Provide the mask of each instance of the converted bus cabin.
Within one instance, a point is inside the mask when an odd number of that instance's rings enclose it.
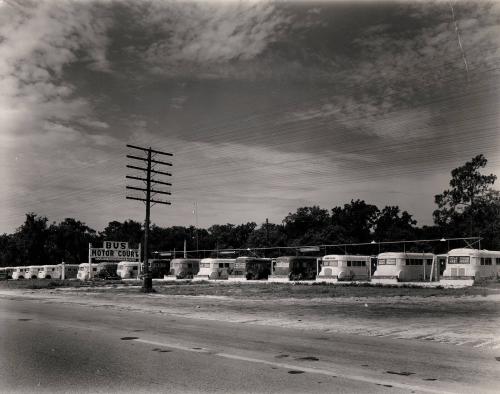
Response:
[[[138,262],[122,261],[123,262],[119,262],[117,268],[117,272],[118,276],[122,279],[134,279],[139,277],[139,271],[140,263]]]
[[[199,272],[200,264],[200,259],[195,259],[180,258],[174,259],[170,262],[170,269],[168,275],[176,278],[177,279],[191,279]]]
[[[235,261],[233,270],[229,274],[229,280],[267,280],[271,272],[271,268],[272,260],[269,258],[243,257],[238,257]]]
[[[272,260],[272,274],[268,278],[274,281],[285,281],[292,280],[290,281],[303,280],[315,280],[317,273],[317,258],[309,256],[281,256]]]
[[[111,262],[107,261],[109,262],[102,262],[98,263],[96,271],[94,276],[101,279],[114,279],[118,277],[117,270],[118,266],[118,262]]]
[[[12,279],[16,280],[20,280],[25,279],[25,275],[26,273],[27,267],[23,266],[19,267],[15,267],[12,273]]]
[[[12,279],[12,275],[16,267],[4,267],[2,268],[5,274],[5,278],[8,279]]]
[[[229,275],[229,271],[234,268],[235,259],[215,258],[205,258],[200,261],[200,267],[199,272],[195,275],[193,279],[197,280],[218,279],[228,279]]]
[[[152,274],[153,279],[154,278],[162,278],[169,273],[170,269],[170,264],[172,262],[168,259],[150,259],[148,260],[149,264],[149,268]]]
[[[446,267],[441,278],[443,282],[449,281],[466,280],[470,280],[479,281],[496,279],[499,275],[500,265],[500,251],[493,251],[463,248],[453,249],[448,252]]]
[[[336,281],[368,281],[370,278],[370,270],[371,258],[370,256],[348,255],[327,255],[322,258],[322,267],[320,272],[317,277],[317,280]]]
[[[62,279],[62,263],[57,265],[46,265],[42,266],[38,274],[39,279]],[[77,276],[79,266],[76,264],[64,264],[64,278],[67,279],[76,278]]]
[[[25,275],[24,277],[28,279],[37,279],[39,271],[42,269],[42,266],[30,266],[25,268]]]
[[[92,277],[93,278],[94,277],[96,272],[97,272],[97,268],[98,264],[94,263],[90,264],[90,270],[89,270],[89,263],[83,263],[79,265],[77,276],[77,279],[82,280],[88,280]],[[91,273],[90,271],[91,269],[92,271]]]
[[[378,261],[377,268],[372,277],[372,282],[399,282],[426,281],[430,279],[432,268],[434,266],[434,273],[433,278],[437,278],[437,263],[434,261],[435,255],[430,253],[390,252],[378,254]]]

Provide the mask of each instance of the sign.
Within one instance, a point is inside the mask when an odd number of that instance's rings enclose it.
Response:
[[[106,249],[121,250],[125,250],[129,249],[128,244],[128,242],[122,242],[108,241],[104,241],[103,244],[103,248]]]
[[[103,241],[103,248],[93,248],[89,244],[89,263],[92,261],[130,261],[137,262],[141,260],[141,253],[140,249],[130,249],[128,243],[129,242]]]
[[[140,261],[140,256],[139,249],[127,249],[123,250],[121,249],[115,250],[117,249],[94,248],[90,248],[90,258],[96,260],[108,260],[131,261]]]
[[[303,247],[298,250],[301,252],[319,252],[320,250],[320,248],[318,247],[314,247],[314,246],[312,247]]]

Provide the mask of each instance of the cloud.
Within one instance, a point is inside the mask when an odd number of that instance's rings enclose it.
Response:
[[[264,1],[222,2],[177,2],[150,1],[140,4],[129,3],[129,7],[134,11],[142,26],[157,32],[155,41],[143,48],[136,46],[129,47],[129,52],[143,57],[149,65],[149,69],[157,73],[169,75],[184,75],[189,72],[208,76],[217,75],[219,66],[250,61],[260,55],[273,42],[280,39],[284,27],[288,20],[271,2]]]
[[[0,4],[0,118],[5,132],[13,132],[38,128],[44,120],[64,122],[81,117],[91,122],[92,108],[86,100],[75,95],[75,88],[64,76],[65,67],[76,62],[87,63],[88,67],[97,70],[107,70],[106,49],[107,43],[106,32],[108,20],[104,17],[96,18],[96,14],[101,6],[91,3],[75,1],[28,1],[16,3],[15,1]]]
[[[353,53],[349,59],[345,58],[340,63],[350,62],[350,67],[336,70],[328,82],[333,87],[318,102],[306,104],[285,115],[286,121],[296,121],[329,120],[354,128],[361,128],[379,135],[389,136],[390,122],[398,123],[402,119],[416,126],[423,126],[431,119],[430,111],[417,105],[433,100],[439,95],[468,93],[474,86],[480,86],[486,78],[499,78],[490,72],[500,61],[500,3],[457,3],[454,9],[470,71],[467,77],[458,43],[454,24],[451,18],[451,11],[447,2],[402,4],[398,12],[400,18],[410,18],[409,22],[401,26],[385,23],[368,26],[351,40]]]

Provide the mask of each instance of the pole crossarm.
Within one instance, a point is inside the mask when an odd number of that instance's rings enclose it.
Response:
[[[153,173],[167,176],[171,176],[172,174],[170,173],[159,171],[151,169],[150,172]]]
[[[158,190],[150,189],[150,192],[153,193],[169,195],[171,195],[171,192],[163,191]],[[146,188],[142,188],[133,186],[128,186],[127,184],[126,189],[130,189],[142,191],[147,192],[147,190]]]
[[[164,201],[151,199],[149,201],[153,203],[169,205],[171,205],[171,203],[167,201]],[[140,201],[147,202],[147,199],[143,198],[128,196],[126,196],[126,199],[136,200]]]
[[[132,176],[126,175],[126,178],[131,179],[147,182],[147,179],[134,176]],[[169,186],[172,186],[172,184],[170,183],[159,181],[151,179],[150,182],[153,183]]]
[[[150,148],[146,148],[128,144],[126,146],[130,148],[141,150],[146,152],[150,151],[152,153],[164,155],[169,156],[173,156],[173,154],[171,153],[155,150],[154,150]]]
[[[158,194],[171,195],[171,192],[164,191],[154,190],[156,189],[151,189],[151,193]]]
[[[149,169],[145,168],[129,165],[126,165],[127,168],[139,170],[145,172],[149,171],[147,170]],[[171,173],[164,172],[155,170],[153,170],[151,168],[150,173],[153,173],[167,176],[171,176]]]
[[[146,162],[148,161],[147,158],[131,155],[126,155],[126,157],[131,159],[140,160]],[[172,163],[168,162],[159,161],[157,160],[151,159],[151,163],[159,164],[168,166],[172,166]]]
[[[145,168],[129,165],[126,165],[127,168],[134,169],[146,172],[148,170]]]

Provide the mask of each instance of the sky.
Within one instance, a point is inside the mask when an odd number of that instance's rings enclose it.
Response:
[[[144,220],[144,203],[126,199],[126,175],[141,175],[127,168],[126,154],[141,154],[126,148],[126,143],[174,153],[171,169],[171,206],[157,205],[152,208],[151,221],[161,226],[181,225],[207,227],[213,224],[271,221],[277,223],[301,206],[319,205],[327,210],[359,198],[377,206],[396,205],[412,214],[420,225],[432,223],[434,196],[447,188],[451,170],[482,152],[488,160],[486,172],[500,175],[499,85],[500,57],[500,2],[439,1],[435,2],[314,1],[131,1],[0,0],[0,233],[11,233],[22,224],[28,211],[59,221],[71,216],[100,231],[112,220]]]

